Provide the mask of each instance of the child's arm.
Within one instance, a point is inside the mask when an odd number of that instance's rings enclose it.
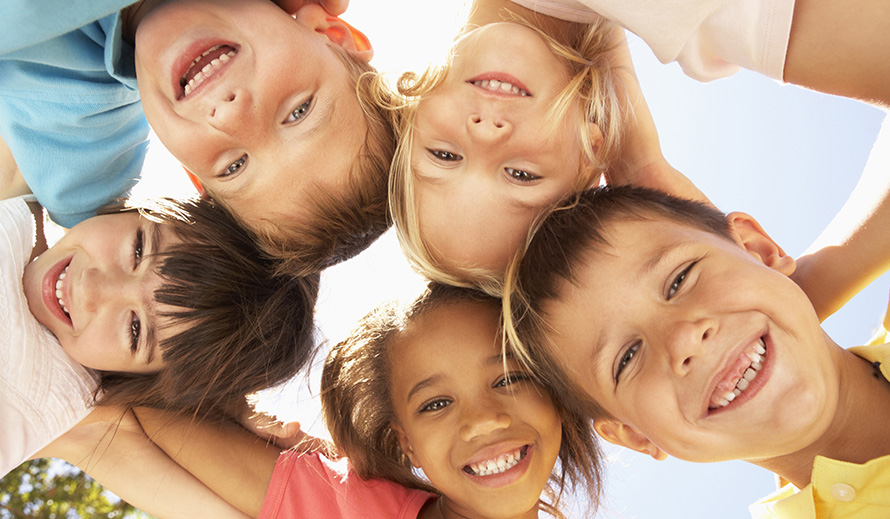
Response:
[[[858,292],[890,268],[890,119],[886,117],[859,182],[848,200],[826,229],[801,258],[792,277],[803,289],[813,303],[819,317],[823,320],[836,311]]]
[[[662,153],[656,128],[647,104],[640,88],[627,43],[624,30],[616,26],[612,33],[612,48],[610,58],[613,80],[618,97],[627,116],[621,143],[621,154],[610,166],[606,176],[609,183],[620,185],[631,184],[661,190],[673,195],[705,202],[709,202],[706,196],[687,178],[668,163]]]
[[[63,459],[79,467],[107,488],[134,506],[163,519],[206,517],[243,519],[245,516],[214,493],[174,462],[146,437],[132,412],[118,407],[100,407],[95,408],[83,421],[35,455],[35,457],[55,457]]]
[[[136,408],[135,413],[146,434],[172,458],[224,499],[251,517],[258,517],[280,451],[264,440],[252,434],[233,422],[226,421],[213,423],[148,408]]]
[[[885,0],[860,0],[853,2],[839,2],[832,0],[796,0],[785,63],[784,76],[785,81],[821,91],[875,103],[886,107],[890,106],[890,64],[886,51],[890,46],[890,11]]]

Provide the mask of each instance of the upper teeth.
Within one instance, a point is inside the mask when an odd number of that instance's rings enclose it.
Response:
[[[62,291],[62,287],[63,279],[66,277],[69,265],[65,267],[63,271],[60,273],[55,285],[55,294],[58,300],[60,306],[65,313],[65,314],[70,316],[68,309],[62,299],[63,292]]]
[[[504,472],[519,463],[523,456],[521,447],[515,450],[515,451],[501,455],[494,459],[471,464],[468,467],[474,475],[483,476]]]
[[[750,366],[744,371],[738,380],[733,390],[720,394],[715,395],[712,399],[711,408],[714,409],[723,407],[727,405],[731,402],[749,387],[750,382],[754,380],[763,366],[763,361],[766,351],[765,344],[761,338],[752,351],[745,353],[751,361]]]
[[[472,82],[474,85],[494,92],[499,92],[517,94],[521,96],[529,96],[530,94],[516,86],[508,82],[495,80],[480,80]]]
[[[190,79],[184,86],[184,97],[189,95],[192,91],[214,73],[214,70],[224,64],[237,54],[237,50],[232,50],[227,53],[221,55],[207,64]],[[206,51],[196,58],[188,68],[180,81],[183,82],[193,66],[210,53],[222,47],[222,45],[217,45]]]

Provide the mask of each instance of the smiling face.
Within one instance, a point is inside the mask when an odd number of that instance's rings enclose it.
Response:
[[[570,72],[561,58],[556,57],[546,42],[533,29],[514,23],[496,23],[484,26],[468,34],[455,46],[453,62],[443,82],[422,99],[417,108],[410,161],[413,174],[422,236],[439,260],[450,264],[501,270],[524,238],[533,219],[543,207],[563,197],[577,187],[582,170],[588,171],[582,158],[577,116],[578,104],[552,130],[548,111],[560,92],[567,86]]]
[[[317,5],[307,5],[294,18],[269,1],[215,1],[189,0],[166,3],[149,12],[139,25],[136,34],[136,64],[140,93],[147,119],[162,142],[183,165],[201,180],[206,190],[255,227],[262,219],[306,219],[306,206],[318,187],[336,196],[341,193],[364,141],[367,127],[355,91],[355,87],[333,45],[353,48],[349,30]],[[370,52],[352,52],[370,59]]]
[[[85,366],[98,370],[143,373],[157,372],[164,366],[158,346],[160,336],[154,292],[161,284],[152,255],[159,253],[176,240],[164,227],[145,219],[135,212],[93,217],[75,226],[55,245],[26,266],[23,279],[24,290],[31,313],[57,337],[65,351],[75,360]]]
[[[398,423],[393,425],[403,450],[444,496],[446,509],[471,517],[537,517],[537,502],[553,469],[561,444],[561,423],[551,399],[543,389],[532,382],[516,361],[508,357],[505,367],[497,335],[498,309],[493,304],[467,303],[443,305],[419,316],[391,346],[391,390]]]
[[[716,234],[662,219],[625,221],[606,224],[607,245],[600,252],[588,250],[575,270],[576,284],[563,283],[559,298],[544,304],[545,321],[556,332],[551,336],[573,379],[615,419],[597,420],[597,429],[606,439],[661,458],[666,453],[685,460],[703,462],[739,459],[753,460],[792,453],[812,443],[828,427],[837,404],[839,383],[828,341],[805,294],[787,277],[794,265],[747,215],[737,215],[731,222],[743,246]]]

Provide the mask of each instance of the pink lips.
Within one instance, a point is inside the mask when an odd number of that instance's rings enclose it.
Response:
[[[528,93],[528,97],[533,97],[532,93],[526,85],[510,74],[499,72],[488,72],[479,75],[467,80],[467,83],[472,84],[478,81],[494,80],[496,81],[509,83]],[[495,92],[487,89],[482,89],[483,91],[492,95],[498,95],[506,97],[517,97],[515,94]]]
[[[749,384],[747,388],[727,405],[719,408],[710,408],[710,404],[706,402],[707,409],[705,415],[711,416],[739,406],[755,397],[759,391],[766,383],[770,375],[773,357],[775,353],[769,333],[765,332],[757,338],[763,337],[767,353],[763,358],[763,366],[758,372],[756,377]],[[719,373],[717,378],[719,382],[711,385],[712,390],[708,395],[712,395],[718,390],[728,385],[735,386],[735,381],[739,381],[738,371],[743,372],[752,361],[744,359],[744,353],[748,346],[743,346],[740,351],[735,353],[735,359],[732,363]]]
[[[524,454],[522,458],[517,464],[503,472],[482,476],[477,475],[464,471],[463,474],[475,483],[485,487],[496,488],[505,486],[518,480],[525,474],[529,466],[534,453],[534,444],[530,444],[522,446]],[[468,465],[489,459],[495,458],[500,454],[514,449],[512,448],[506,449],[502,447],[496,449],[487,449],[475,457],[476,461],[469,462]]]
[[[172,68],[172,86],[177,100],[184,100],[184,88],[181,84],[181,79],[189,69],[196,58],[200,56],[206,51],[218,45],[225,45],[237,50],[241,48],[234,43],[216,39],[204,39],[192,43],[184,50],[174,62]],[[220,67],[215,75],[207,79],[193,91],[192,96],[194,92],[201,90],[206,84],[211,82],[220,76],[220,74],[231,62],[230,60],[224,67]]]
[[[69,326],[73,326],[72,320],[62,309],[56,296],[56,283],[61,272],[70,264],[72,257],[69,256],[60,261],[50,268],[45,274],[41,285],[44,304],[49,309],[50,313]],[[69,283],[63,282],[63,298],[68,305],[70,298]]]

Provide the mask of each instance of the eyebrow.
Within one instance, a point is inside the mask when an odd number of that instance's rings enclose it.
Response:
[[[639,270],[640,277],[650,275],[656,268],[660,264],[667,259],[679,249],[691,244],[693,242],[687,241],[679,241],[662,247],[655,251],[651,258],[642,264]]]
[[[157,333],[155,324],[157,320],[156,302],[153,291],[152,294],[145,297],[146,318],[145,329],[145,345],[148,349],[147,360],[147,364],[151,364],[154,358]],[[150,248],[146,255],[150,265],[149,267],[152,272],[156,272],[156,265],[157,259],[162,251],[160,224],[150,219],[146,231],[149,237]]]
[[[425,388],[433,385],[444,377],[439,374],[437,374],[420,381],[415,384],[407,394],[406,401],[410,401],[413,395]],[[500,352],[485,359],[485,365],[501,364],[505,359],[512,360],[516,357],[511,352],[507,352],[506,356]]]

